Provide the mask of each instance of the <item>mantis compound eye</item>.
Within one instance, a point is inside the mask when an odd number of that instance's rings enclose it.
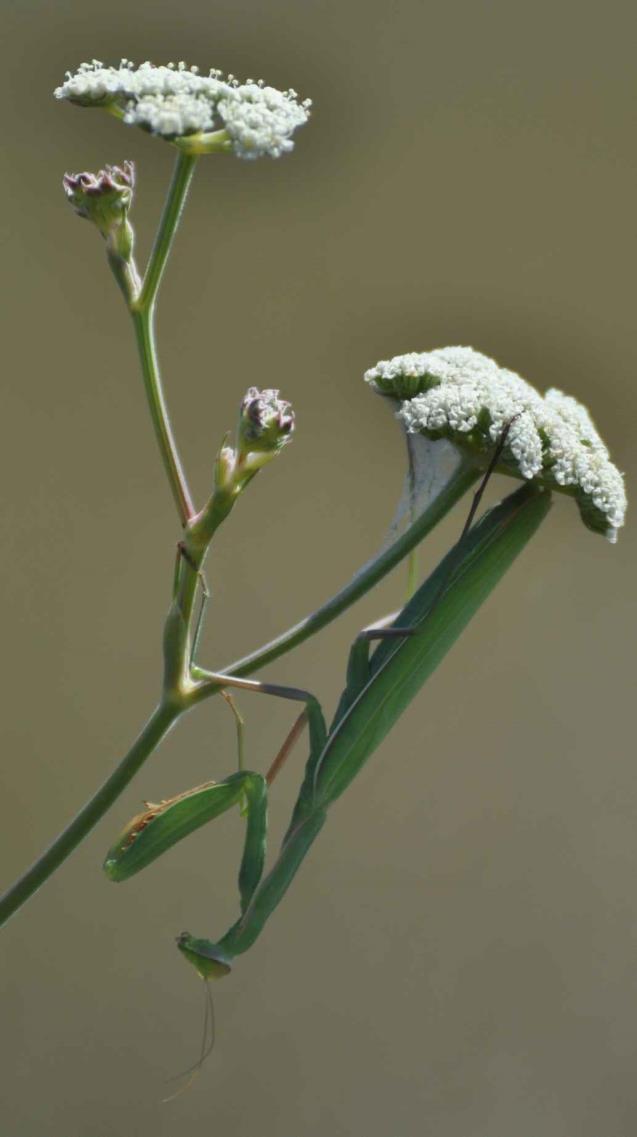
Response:
[[[231,971],[231,962],[219,947],[206,939],[198,939],[186,932],[182,932],[176,939],[177,946],[186,959],[194,966],[200,976],[205,980],[222,978]]]

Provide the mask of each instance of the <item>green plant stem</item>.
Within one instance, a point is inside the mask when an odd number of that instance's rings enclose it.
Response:
[[[0,899],[0,925],[7,921],[14,912],[29,899],[75,849],[122,793],[147,758],[155,749],[178,717],[179,710],[168,704],[159,704],[126,756],[97,791],[39,859],[5,893]]]
[[[154,319],[154,309],[138,309],[132,308],[131,312],[136,336],[147,398],[153,424],[162,459],[183,527],[194,514],[195,510],[170,423],[159,372],[155,342]]]
[[[196,157],[178,153],[172,180],[167,195],[156,237],[139,293],[129,305],[134,326],[151,416],[161,455],[182,524],[186,524],[195,515],[195,510],[172,430],[163,392],[157,357],[155,333],[155,311],[156,299],[166,263],[184,206],[197,161]]]
[[[197,162],[197,156],[178,152],[171,183],[169,188],[152,251],[148,262],[138,302],[140,307],[150,307],[154,303],[172,244],[184,207]]]

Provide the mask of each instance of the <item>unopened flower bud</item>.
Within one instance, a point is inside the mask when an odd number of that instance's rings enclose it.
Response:
[[[273,458],[289,440],[294,427],[294,415],[290,404],[279,398],[279,392],[271,389],[261,390],[254,387],[248,389],[241,405],[236,447],[229,445],[227,435],[216,457],[214,469],[214,491],[207,504],[190,525],[190,540],[203,549],[207,547],[214,531],[229,513],[237,499],[261,468]]]
[[[128,212],[132,202],[135,179],[134,165],[126,160],[121,166],[107,166],[96,174],[88,172],[76,174],[65,173],[63,180],[63,186],[67,199],[78,215],[93,222],[107,242],[109,254],[128,262],[132,256],[133,240],[133,231],[128,221]]]
[[[293,411],[290,403],[279,398],[279,391],[271,389],[260,390],[252,386],[246,393],[241,405],[238,436],[238,448],[241,459],[249,464],[250,468],[257,469],[277,453],[290,440],[294,427],[295,420]]]

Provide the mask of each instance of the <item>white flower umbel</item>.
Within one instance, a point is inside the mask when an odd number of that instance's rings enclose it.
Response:
[[[627,500],[622,476],[614,464],[585,407],[560,391],[552,388],[543,396],[517,374],[498,366],[495,361],[467,347],[450,347],[423,353],[411,353],[380,362],[366,372],[365,378],[377,391],[403,401],[397,415],[409,433],[421,433],[432,439],[447,438],[479,464],[485,465],[507,425],[506,444],[497,467],[500,471],[528,480],[535,479],[549,487],[576,496],[583,522],[594,531],[603,533],[614,543],[624,520]]]
[[[293,149],[292,134],[309,118],[310,100],[300,102],[295,90],[283,91],[249,80],[242,85],[230,75],[225,79],[217,69],[202,76],[196,67],[189,67],[183,63],[159,66],[146,62],[136,66],[124,58],[118,67],[104,66],[99,60],[82,64],[75,73],[68,73],[65,82],[55,90],[55,96],[83,106],[105,108],[128,124],[138,126],[169,141],[186,142],[192,153],[225,150],[243,158],[278,157]]]

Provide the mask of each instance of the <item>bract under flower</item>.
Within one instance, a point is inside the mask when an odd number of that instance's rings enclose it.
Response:
[[[449,347],[423,353],[412,353],[381,362],[366,372],[364,379],[378,391],[402,401],[398,416],[409,433],[422,433],[433,439],[448,438],[478,464],[486,464],[498,439],[508,424],[506,444],[498,468],[502,471],[527,480],[536,479],[547,486],[575,496],[585,525],[615,541],[618,529],[624,524],[626,497],[622,475],[610,459],[609,454],[586,409],[573,398],[553,388],[543,396],[518,374],[498,366],[494,360],[467,347]]]
[[[225,78],[216,69],[202,76],[196,67],[188,67],[183,63],[157,66],[149,62],[136,66],[124,58],[118,67],[104,66],[99,60],[82,64],[75,73],[68,72],[64,83],[55,90],[55,97],[73,102],[82,106],[101,107],[119,115],[126,124],[135,125],[171,141],[196,137],[197,145],[192,152],[206,152],[206,136],[213,136],[211,144],[215,150],[226,149],[243,158],[278,157],[293,149],[292,133],[309,118],[310,100],[299,102],[295,90],[281,91],[250,80],[241,85],[231,75]]]

